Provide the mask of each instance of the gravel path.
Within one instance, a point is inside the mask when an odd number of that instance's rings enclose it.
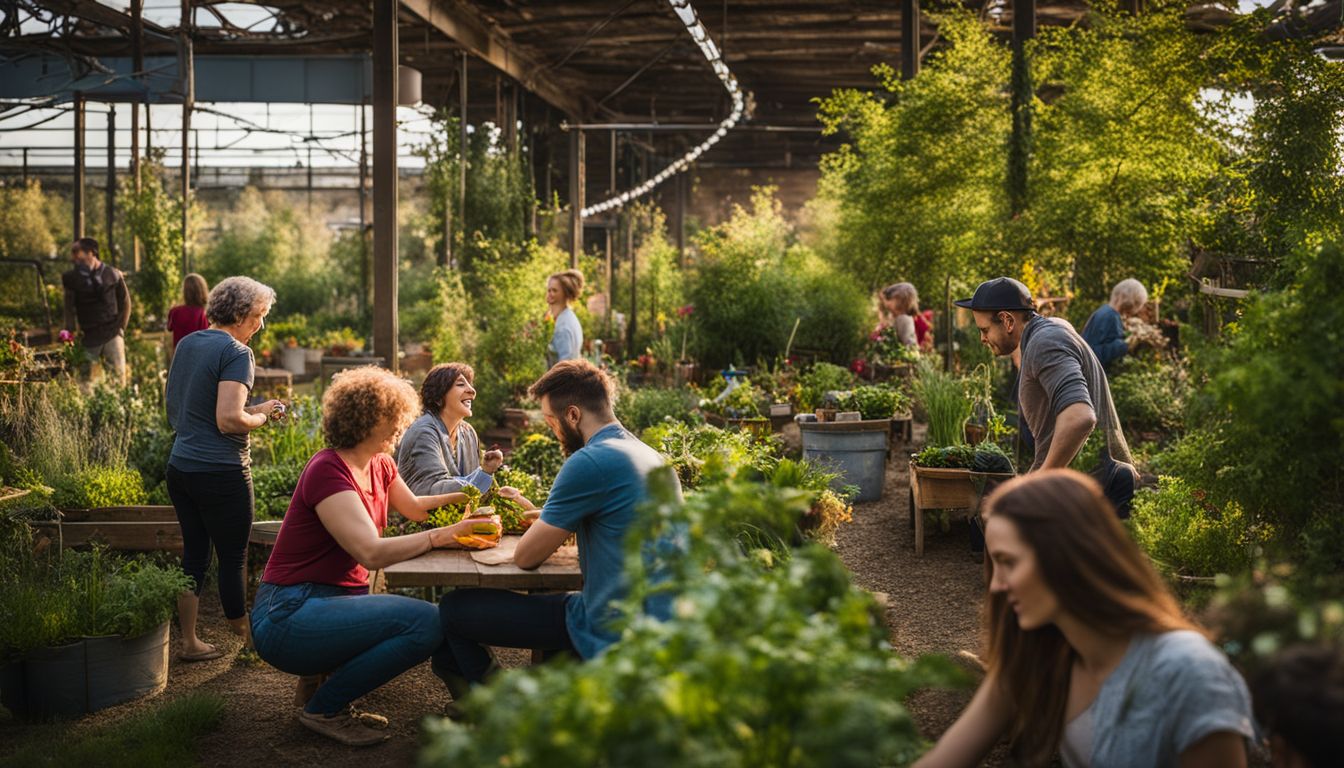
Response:
[[[897,449],[888,465],[883,499],[855,505],[853,523],[842,527],[837,536],[837,551],[854,576],[858,586],[887,595],[887,619],[895,652],[911,658],[928,653],[947,654],[973,670],[976,665],[963,654],[979,654],[979,612],[985,587],[981,558],[969,550],[969,523],[957,521],[943,532],[930,515],[926,520],[924,556],[915,557],[913,529],[910,524],[908,467],[904,457],[908,450]],[[972,694],[968,691],[928,691],[916,694],[908,704],[922,733],[933,741],[954,722]]]

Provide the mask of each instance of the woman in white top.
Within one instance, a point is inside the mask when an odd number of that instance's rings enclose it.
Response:
[[[1246,683],[1198,627],[1184,617],[1177,602],[1120,523],[1094,480],[1072,470],[1049,470],[1005,482],[987,501],[984,514],[990,584],[986,602],[987,676],[960,718],[916,765],[920,768],[977,765],[1004,736],[1021,765],[1048,765],[1057,753],[1065,766],[1167,766],[1185,768],[1241,768],[1247,764],[1246,740],[1255,737]]]
[[[583,332],[578,318],[568,304],[578,298],[584,286],[584,277],[578,270],[572,269],[551,275],[548,279],[546,297],[548,308],[548,316],[554,320],[554,332],[547,349],[547,369],[562,361],[580,358],[583,342]]]

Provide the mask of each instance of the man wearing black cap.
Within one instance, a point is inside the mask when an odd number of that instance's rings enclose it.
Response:
[[[983,343],[999,356],[1011,355],[1019,368],[1018,398],[1023,423],[1035,440],[1035,454],[1031,470],[1068,467],[1096,427],[1105,429],[1106,440],[1096,477],[1121,516],[1127,518],[1137,476],[1113,404],[1105,372],[1089,346],[1066,320],[1038,316],[1028,288],[1019,281],[1003,276],[980,284],[972,298],[959,300],[956,305],[972,310]]]

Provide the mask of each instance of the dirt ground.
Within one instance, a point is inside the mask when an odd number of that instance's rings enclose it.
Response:
[[[206,640],[228,651],[220,660],[189,664],[172,661],[166,693],[111,708],[69,724],[70,734],[113,722],[170,698],[197,690],[217,693],[227,702],[223,725],[204,739],[199,755],[206,768],[251,768],[256,765],[338,768],[388,764],[414,765],[418,746],[418,725],[423,716],[442,713],[449,696],[426,662],[361,700],[360,707],[389,717],[392,739],[369,749],[349,749],[314,734],[299,725],[292,699],[296,678],[238,655],[242,643],[226,629],[217,599],[208,592],[202,601],[201,632]],[[915,558],[908,514],[908,483],[904,461],[890,463],[883,500],[855,506],[854,522],[840,530],[837,549],[861,587],[886,594],[892,642],[896,651],[908,657],[933,652],[951,655],[977,652],[977,613],[983,591],[982,565],[969,551],[966,523],[958,523],[945,533],[930,525],[923,558]],[[952,723],[971,692],[925,692],[912,699],[911,712],[925,735],[934,739]],[[49,737],[51,728],[21,723],[0,714],[0,756],[32,738]],[[522,653],[507,653],[503,661],[511,666],[524,662]]]

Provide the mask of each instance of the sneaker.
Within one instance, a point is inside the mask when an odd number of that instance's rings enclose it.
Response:
[[[361,710],[352,705],[350,706],[350,716],[366,726],[378,730],[386,730],[389,726],[389,722],[388,718],[382,715]]]
[[[391,735],[370,728],[347,712],[331,716],[309,713],[303,710],[299,716],[299,722],[311,730],[348,746],[369,746],[380,743],[388,739]]]

